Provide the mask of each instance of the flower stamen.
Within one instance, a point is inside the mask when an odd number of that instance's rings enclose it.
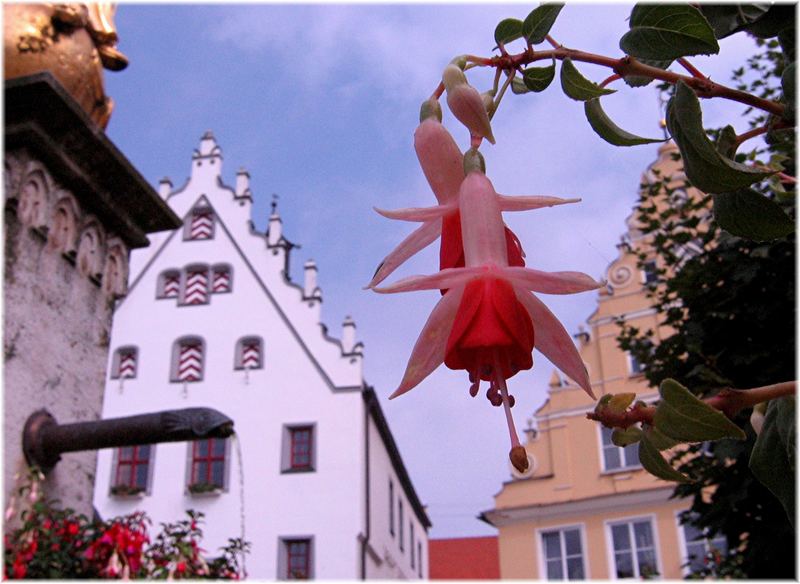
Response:
[[[495,353],[495,378],[492,386],[499,390],[499,391],[508,427],[511,444],[511,449],[509,453],[509,457],[514,467],[520,472],[524,472],[528,467],[527,453],[519,440],[511,412],[512,402],[509,396],[505,380],[502,376],[501,371],[499,354]]]

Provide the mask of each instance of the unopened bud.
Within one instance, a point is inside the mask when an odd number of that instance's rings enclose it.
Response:
[[[463,71],[465,69],[467,62],[466,55],[462,55],[455,57],[451,60],[450,64],[454,65]]]
[[[528,459],[526,449],[522,446],[516,446],[511,448],[509,455],[510,460],[515,469],[521,473],[525,472],[528,468]]]
[[[459,85],[468,84],[466,77],[463,72],[457,65],[449,64],[444,70],[442,76],[442,81],[444,84],[447,91],[449,92]]]
[[[442,109],[438,99],[430,98],[422,103],[420,110],[420,122],[422,122],[429,118],[434,118],[441,122],[442,120]]]
[[[486,173],[486,167],[484,158],[480,152],[475,148],[470,148],[464,155],[463,163],[465,176],[474,170],[484,174]]]

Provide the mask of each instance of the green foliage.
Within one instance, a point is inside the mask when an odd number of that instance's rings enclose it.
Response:
[[[670,481],[681,482],[693,482],[690,478],[673,468],[671,464],[664,459],[659,450],[650,440],[647,435],[642,435],[639,445],[638,452],[639,459],[643,467],[650,473],[659,478]]]
[[[634,88],[647,86],[654,81],[653,77],[632,75],[627,75],[623,77],[623,81],[630,87]],[[663,60],[637,59],[643,64],[665,70],[672,64],[673,60]]]
[[[617,446],[624,447],[639,442],[642,438],[643,434],[642,430],[634,426],[632,426],[626,429],[615,428],[612,433],[611,438],[612,443]]]
[[[560,78],[563,91],[569,97],[575,100],[584,101],[610,94],[616,91],[598,86],[599,85],[585,78],[578,70],[569,58],[565,58],[562,63]]]
[[[599,98],[587,100],[584,104],[584,108],[587,119],[595,132],[608,143],[618,146],[631,146],[659,142],[663,142],[664,140],[639,137],[624,130],[619,127],[606,115],[601,106]]]
[[[795,484],[796,470],[795,466],[796,446],[796,401],[794,397],[787,397],[779,400],[773,400],[768,406],[763,428],[757,439],[750,458],[750,467],[753,473],[780,501],[786,510],[788,518],[793,521],[795,517],[795,503],[796,499]]]
[[[659,392],[661,397],[654,416],[654,424],[660,432],[671,438],[687,442],[699,442],[724,438],[733,438],[744,439],[746,434],[726,417],[723,413],[700,400],[679,383],[672,379],[666,379],[661,383]]]
[[[721,39],[746,29],[766,14],[770,8],[769,4],[699,4],[698,8],[710,24],[717,39]]]
[[[723,157],[705,134],[699,100],[693,91],[684,82],[678,82],[675,93],[667,107],[667,127],[680,150],[688,180],[696,187],[708,193],[719,193],[731,191],[748,186],[764,178],[770,173],[752,168]]]
[[[645,424],[643,426],[643,430],[650,443],[660,451],[666,450],[672,448],[681,442],[679,441],[668,437],[657,429],[656,427]]]
[[[540,92],[545,90],[553,80],[555,75],[555,61],[553,64],[547,67],[529,67],[523,71],[523,83],[528,90],[535,92]]]
[[[530,45],[542,43],[552,27],[557,17],[564,5],[563,3],[543,3],[530,12],[522,24],[522,33]]]
[[[716,194],[713,197],[713,208],[715,218],[720,227],[734,235],[757,241],[768,241],[782,238],[795,231],[795,222],[788,217],[778,204],[751,189],[744,188],[733,192]]]
[[[522,37],[522,21],[514,18],[508,18],[501,21],[497,26],[494,33],[495,42],[499,45],[506,44]]]
[[[637,4],[632,11],[630,19],[630,30],[620,39],[620,48],[627,54],[641,59],[669,60],[687,56],[715,54],[719,52],[719,46],[709,23],[698,9],[687,4]]]

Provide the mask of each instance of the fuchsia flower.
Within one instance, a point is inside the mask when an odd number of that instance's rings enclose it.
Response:
[[[376,291],[386,293],[431,289],[447,290],[430,315],[414,347],[402,381],[390,398],[394,398],[412,389],[443,363],[450,369],[465,369],[469,373],[471,395],[477,395],[481,379],[490,383],[487,397],[494,406],[504,405],[512,446],[511,461],[521,471],[527,467],[526,454],[519,441],[510,412],[514,397],[509,396],[506,381],[518,372],[533,367],[532,352],[534,346],[593,397],[587,372],[570,336],[558,320],[533,293],[568,294],[599,288],[602,284],[580,272],[544,272],[510,264],[509,258],[508,230],[502,220],[501,211],[531,209],[541,205],[540,197],[504,197],[497,194],[488,178],[480,170],[472,170],[461,183],[457,199],[435,208],[442,214],[458,210],[465,265],[443,269],[435,275],[409,277]],[[432,210],[409,209],[385,214],[392,217],[419,220]]]
[[[376,286],[392,273],[398,266],[441,236],[442,242],[440,249],[440,269],[464,267],[464,260],[458,194],[464,178],[463,155],[450,134],[434,115],[423,120],[416,130],[414,136],[414,146],[424,174],[439,204],[435,207],[425,208],[410,208],[391,211],[376,208],[377,212],[388,218],[423,223],[393,250],[381,262],[367,288]],[[496,195],[502,211],[521,211],[576,202],[580,199],[566,199],[548,196],[521,196],[513,197]],[[516,235],[504,225],[509,266],[524,266],[524,252]]]

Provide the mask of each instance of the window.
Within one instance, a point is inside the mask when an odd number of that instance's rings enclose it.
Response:
[[[617,578],[644,578],[658,575],[658,570],[652,523],[648,518],[611,524],[610,529],[613,549],[615,573]]]
[[[208,268],[205,266],[195,266],[186,269],[186,275],[183,302],[184,305],[204,304],[208,302]]]
[[[579,580],[586,579],[580,527],[573,527],[541,532],[542,558],[547,580]]]
[[[222,293],[231,292],[231,270],[229,266],[225,265],[215,265],[212,270],[212,293]]]
[[[410,520],[409,524],[410,542],[409,550],[410,548],[410,564],[412,571],[415,567],[415,557],[414,534],[414,524]]]
[[[245,337],[237,341],[235,353],[235,369],[258,369],[262,368],[262,340],[258,337]]]
[[[400,499],[398,508],[399,530],[399,547],[401,551],[404,551],[404,544],[403,521],[403,503]]]
[[[394,486],[392,481],[390,478],[389,483],[389,529],[390,533],[394,538],[395,532],[394,502]]]
[[[214,218],[213,211],[207,207],[201,207],[193,210],[190,216],[189,222],[184,231],[184,240],[205,240],[213,238],[214,230]]]
[[[622,448],[613,444],[611,440],[612,430],[601,425],[603,459],[605,471],[611,471],[619,469],[632,468],[641,468],[638,458],[638,448],[637,444],[632,444]]]
[[[136,347],[121,347],[115,351],[112,362],[111,379],[135,378],[137,370],[137,357],[138,351]]]
[[[281,538],[279,546],[279,558],[278,575],[279,579],[285,579],[289,580],[298,579],[309,579],[313,578],[313,564],[312,560],[313,546],[313,538]]]
[[[626,353],[627,357],[629,370],[631,375],[638,375],[643,373],[645,368],[644,364],[639,361],[634,355],[630,353]]]
[[[111,493],[117,495],[127,495],[145,492],[148,488],[150,473],[150,466],[152,446],[148,445],[121,447],[116,452],[116,468]]]
[[[709,558],[720,553],[723,557],[727,555],[727,543],[726,538],[722,535],[718,535],[713,538],[709,538],[706,532],[690,523],[685,523],[679,527],[683,536],[684,550],[684,562],[687,573],[695,573],[709,568]],[[686,521],[691,521],[693,516],[689,513]]]
[[[651,260],[643,263],[643,283],[648,284],[656,282],[658,280],[658,276],[657,265],[655,260]]]
[[[281,471],[285,473],[302,472],[312,472],[316,470],[316,454],[314,445],[315,433],[315,427],[312,423],[303,425],[289,426],[284,427]]]
[[[418,564],[417,562],[418,576],[423,579],[423,568],[422,549],[422,545],[421,541],[417,541],[417,554]]]
[[[180,288],[180,272],[177,270],[169,270],[162,273],[159,277],[158,281],[157,298],[176,298],[179,296]]]
[[[194,337],[187,337],[176,341],[173,350],[172,373],[171,380],[175,382],[196,382],[201,381],[203,377],[204,357],[204,344],[201,338]]]
[[[226,439],[212,438],[191,442],[191,474],[189,484],[189,492],[196,493],[213,491],[225,488],[226,461]]]

